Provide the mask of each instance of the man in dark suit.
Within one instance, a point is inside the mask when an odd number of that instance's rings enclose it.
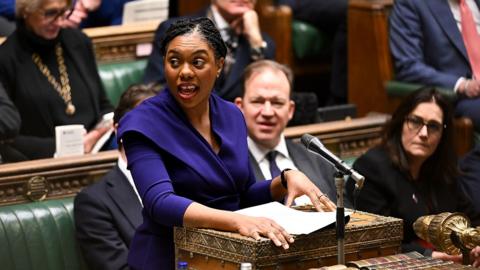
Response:
[[[467,27],[463,24],[468,22],[466,13],[473,17],[472,23],[477,32],[472,34],[478,39],[480,16],[479,12],[480,0],[462,0],[458,1],[438,0],[397,0],[394,4],[393,10],[390,16],[390,46],[395,66],[397,80],[452,89],[460,96],[456,106],[456,115],[472,118],[476,130],[480,130],[480,71],[474,67],[480,65],[471,54],[480,56],[480,47],[478,42],[472,46],[473,50],[469,51],[466,40],[467,31],[460,30]],[[465,8],[461,8],[464,1]]]
[[[476,211],[480,213],[480,196],[477,195],[480,193],[480,145],[476,145],[471,151],[460,160],[459,165],[460,171],[459,182],[462,187],[463,191],[467,194],[472,204]]]
[[[215,91],[218,95],[226,100],[233,101],[236,97],[240,96],[241,88],[241,75],[246,66],[252,62],[259,59],[273,59],[275,55],[275,46],[273,40],[266,35],[261,33],[257,14],[254,9],[255,0],[238,1],[234,2],[227,0],[213,0],[211,5],[206,9],[197,14],[192,17],[208,17],[215,23],[228,47],[228,52],[222,72],[216,83]],[[144,82],[154,82],[165,83],[165,77],[163,67],[163,60],[160,49],[160,43],[167,29],[177,18],[173,18],[160,24],[156,31],[154,39],[152,53],[149,58],[144,78]]]
[[[288,122],[293,116],[295,103],[291,100],[291,90],[293,79],[292,71],[287,67],[271,60],[261,60],[249,65],[245,71],[244,80],[244,94],[235,100],[236,105],[241,109],[245,117],[249,135],[248,140],[248,145],[250,153],[250,161],[258,180],[270,179],[275,176],[271,167],[272,162],[281,170],[288,168],[297,169],[301,171],[311,179],[323,193],[327,195],[332,201],[336,201],[336,194],[333,177],[335,168],[326,161],[309,152],[301,145],[285,139],[283,132]]]
[[[91,269],[128,269],[127,261],[129,246],[136,229],[142,222],[142,204],[131,175],[127,168],[126,155],[120,142],[119,147],[120,156],[116,166],[97,183],[82,190],[76,197],[74,203],[74,213],[76,229],[76,236],[85,259]],[[145,99],[155,95],[158,91],[158,87],[151,85],[133,85],[122,94],[119,104],[114,113],[114,119],[115,131],[121,117]]]

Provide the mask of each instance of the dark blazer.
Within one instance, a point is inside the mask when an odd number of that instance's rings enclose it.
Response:
[[[460,160],[459,164],[461,173],[459,179],[459,181],[464,191],[468,196],[472,203],[476,211],[480,211],[480,155],[480,147],[478,144],[474,149],[469,152],[464,158]]]
[[[461,77],[471,78],[472,74],[465,46],[462,37],[452,13],[447,0],[397,0],[390,15],[390,46],[395,66],[396,78],[403,81],[443,87],[453,89],[457,80]],[[480,7],[480,0],[475,1]]]
[[[0,121],[0,141],[7,139],[13,138],[18,132],[20,128],[20,124],[21,120],[18,112],[16,108],[6,93],[4,87],[0,82],[0,116],[1,114]]]
[[[235,63],[231,66],[229,74],[225,77],[223,72],[216,83],[215,92],[221,97],[226,100],[233,101],[236,97],[240,96],[241,91],[243,70],[252,62],[250,55],[250,45],[246,37],[240,36],[239,39],[235,54]],[[172,18],[160,24],[156,31],[153,43],[153,49],[148,61],[144,77],[144,83],[155,82],[166,83],[163,64],[163,58],[160,49],[160,44],[168,28],[176,21],[181,18]],[[262,34],[263,39],[267,44],[267,48],[265,52],[265,59],[274,59],[275,55],[275,45],[272,39],[265,34]],[[192,18],[199,17],[210,17],[210,9],[206,9],[195,15],[191,16]]]
[[[418,238],[414,232],[413,228],[413,224],[419,217],[434,214],[438,214],[444,212],[462,212],[469,216],[474,224],[479,224],[480,216],[474,212],[472,206],[456,183],[449,185],[443,184],[434,184],[428,187],[427,181],[410,181],[408,176],[399,170],[393,164],[383,148],[377,147],[370,150],[365,154],[358,158],[354,164],[353,168],[365,177],[365,183],[356,201],[357,209],[386,216],[393,216],[404,220],[404,237],[402,245],[402,252],[406,252],[415,250],[425,255],[430,256],[432,251],[423,247],[417,242]],[[347,196],[353,201],[353,191],[355,180],[348,179],[346,187]],[[432,194],[426,197],[425,194]]]
[[[58,42],[62,44],[66,64],[68,71],[73,102],[77,108],[76,113],[72,116],[68,116],[64,113],[65,103],[33,62],[32,57],[33,52],[44,52],[52,57],[43,60],[48,67],[50,58],[55,63],[54,49],[39,48],[38,44],[45,41],[33,41],[41,39],[28,32],[23,23],[19,22],[17,29],[0,47],[0,80],[10,98],[19,111],[22,121],[19,136],[17,136],[12,146],[21,152],[29,159],[52,157],[55,150],[55,125],[83,124],[88,131],[100,120],[102,115],[114,110],[107,97],[99,76],[92,45],[88,37],[79,30],[75,29],[62,29],[59,34]],[[51,72],[55,76],[56,68]]]
[[[334,202],[336,202],[336,190],[334,182],[334,175],[335,171],[332,165],[320,157],[307,151],[306,148],[290,140],[286,140],[287,149],[293,162],[297,168],[313,181],[318,188],[324,193]],[[250,152],[249,153],[249,159],[257,181],[266,179],[261,171],[259,166]]]
[[[84,189],[76,197],[74,203],[74,216],[76,228],[76,236],[85,259],[91,269],[128,269],[127,259],[130,245],[137,227],[141,224],[143,220],[141,212],[142,208],[138,198],[126,177],[116,165],[102,180]]]

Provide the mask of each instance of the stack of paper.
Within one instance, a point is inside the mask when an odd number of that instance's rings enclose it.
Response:
[[[336,212],[306,212],[293,209],[285,206],[277,201],[244,209],[242,209],[235,212],[250,216],[270,218],[285,229],[290,234],[298,235],[301,234],[308,234],[330,225],[336,221]],[[352,212],[346,212],[344,216],[349,216]]]

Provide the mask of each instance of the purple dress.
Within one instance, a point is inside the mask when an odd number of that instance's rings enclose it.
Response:
[[[130,248],[129,263],[133,269],[174,269],[174,257],[173,226],[182,226],[184,213],[191,202],[197,202],[210,207],[225,210],[234,210],[271,201],[270,181],[257,182],[248,161],[247,132],[243,116],[234,104],[223,100],[213,93],[209,99],[212,130],[220,145],[220,150],[217,155],[208,143],[191,125],[168,89],[145,101],[121,120],[119,130],[119,136],[122,140],[127,154],[128,165],[144,205],[143,214],[144,222],[137,230]]]

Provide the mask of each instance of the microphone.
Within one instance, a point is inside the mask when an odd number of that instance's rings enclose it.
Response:
[[[310,151],[321,156],[330,163],[338,170],[344,174],[351,176],[356,183],[355,185],[356,189],[362,189],[365,178],[349,166],[342,160],[337,157],[332,153],[322,144],[318,138],[309,134],[304,134],[301,138],[302,144]]]

